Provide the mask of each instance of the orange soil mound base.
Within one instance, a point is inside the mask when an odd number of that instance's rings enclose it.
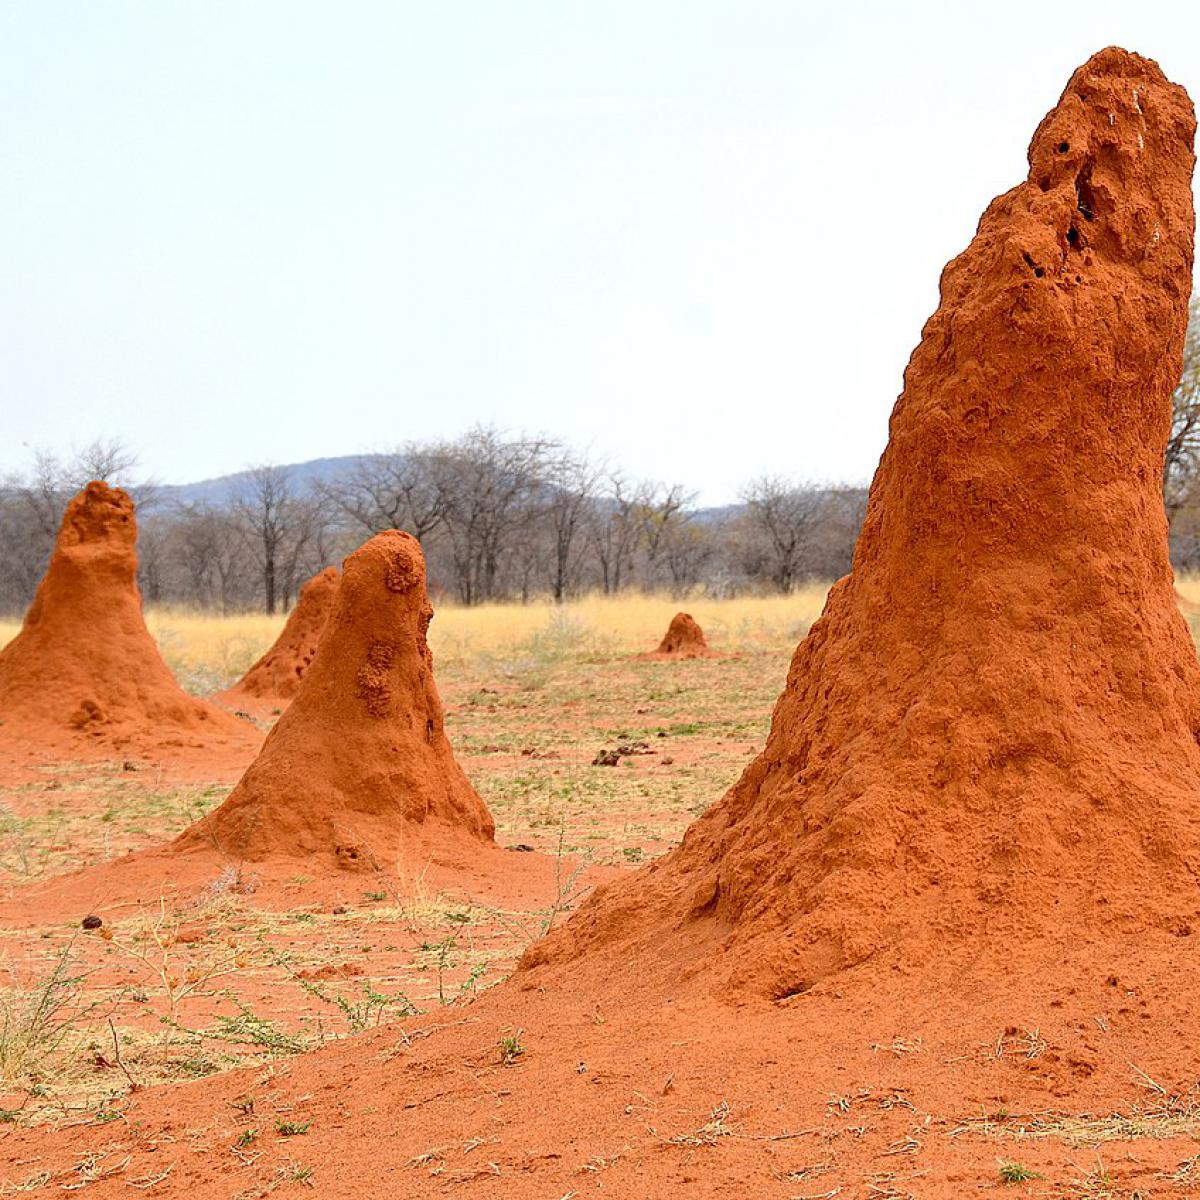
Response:
[[[701,627],[689,613],[680,612],[675,615],[657,649],[652,653],[640,656],[645,659],[691,659],[713,656]]]
[[[943,274],[942,301],[910,363],[853,567],[795,656],[766,751],[670,855],[595,896],[566,927],[533,949],[515,979],[441,1021],[427,1016],[294,1062],[286,1077],[239,1076],[126,1098],[122,1128],[14,1131],[3,1147],[14,1181],[41,1170],[69,1182],[84,1152],[103,1153],[118,1173],[89,1189],[99,1196],[128,1194],[126,1179],[160,1178],[155,1194],[219,1196],[274,1186],[300,1160],[326,1195],[488,1196],[915,1196],[932,1200],[1004,1190],[1001,1160],[1040,1173],[1037,1194],[1193,1195],[1200,986],[1193,945],[1200,922],[1200,670],[1172,596],[1158,483],[1191,281],[1193,118],[1188,99],[1147,60],[1110,48],[1081,67],[1032,141],[1029,180],[992,203],[971,246]],[[264,1142],[261,1158],[215,1151],[274,1113],[310,1125],[303,1141]],[[229,1100],[254,1092],[254,1119],[240,1117]],[[504,1037],[525,1049],[509,1066],[498,1050]],[[204,1130],[200,1145],[183,1146],[179,1128]]]
[[[0,734],[4,758],[15,764],[55,757],[150,756],[159,762],[195,753],[247,755],[260,737],[247,723],[181,691],[145,626],[137,584],[136,527],[133,502],[125,492],[94,481],[69,502],[49,565],[18,635],[0,652]]]
[[[256,662],[237,683],[213,698],[230,707],[256,715],[264,715],[285,706],[296,696],[302,678],[312,661],[319,641],[332,608],[338,586],[339,572],[335,567],[329,567],[317,574],[303,586],[281,633],[269,650]]]
[[[527,885],[545,900],[554,864],[541,855],[508,853],[495,846],[493,819],[456,761],[447,738],[425,633],[433,613],[425,591],[425,566],[418,542],[407,534],[391,531],[377,535],[348,558],[318,651],[293,702],[269,734],[263,748],[224,803],[166,847],[143,852],[18,893],[2,910],[8,921],[46,920],[48,911],[71,914],[83,907],[113,909],[156,900],[165,891],[180,897],[225,875],[230,887],[266,887],[266,899],[298,871],[311,883],[307,892],[335,896],[362,891],[365,876],[404,892],[469,884],[476,894],[511,897]]]

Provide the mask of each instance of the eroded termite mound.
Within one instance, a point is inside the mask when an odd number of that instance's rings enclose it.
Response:
[[[494,821],[459,766],[447,738],[426,635],[433,612],[426,593],[424,561],[418,541],[405,533],[390,531],[376,535],[347,559],[318,650],[302,679],[294,699],[266,740],[262,750],[224,804],[176,841],[176,849],[214,848],[230,861],[252,863],[303,857],[310,867],[394,870],[399,859],[460,857],[493,845]]]
[[[162,658],[144,620],[137,581],[136,520],[133,500],[122,490],[94,480],[68,503],[47,569],[18,635],[0,653],[0,720],[5,733],[17,736],[25,747],[63,744],[63,739],[117,748],[177,740],[182,735],[212,735],[243,741],[254,736],[245,723],[183,691]]]
[[[941,301],[909,363],[849,575],[833,587],[822,616],[796,651],[765,749],[726,796],[695,822],[676,851],[595,897],[564,929],[527,953],[524,967],[609,971],[613,957],[776,997],[791,996],[857,964],[884,983],[959,953],[972,970],[996,973],[1012,949],[1187,933],[1200,911],[1200,666],[1174,599],[1160,483],[1192,285],[1194,117],[1188,96],[1147,59],[1110,47],[1081,66],[1031,140],[1028,178],[987,207],[972,243],[941,274]]]

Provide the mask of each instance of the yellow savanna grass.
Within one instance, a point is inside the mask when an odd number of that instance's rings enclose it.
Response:
[[[814,583],[789,595],[747,596],[730,599],[691,598],[683,601],[660,594],[624,593],[616,596],[590,595],[557,606],[550,600],[468,606],[440,603],[428,637],[436,659],[442,664],[467,662],[478,657],[506,658],[528,655],[631,653],[654,650],[676,611],[688,611],[698,620],[714,650],[741,650],[759,646],[795,645],[820,613],[828,587]],[[149,607],[146,622],[171,667],[191,690],[203,692],[232,682],[272,643],[286,618],[255,613],[221,615],[174,607]],[[0,621],[0,646],[19,630],[19,620]]]
[[[547,600],[524,604],[490,604],[470,608],[455,606],[440,607],[428,635],[436,657],[443,661],[468,660],[477,655],[507,656],[523,650],[560,645],[598,652],[629,653],[655,650],[676,611],[689,611],[701,625],[714,649],[740,650],[755,645],[797,641],[821,612],[828,586],[822,584],[805,587],[788,596],[748,596],[719,600],[698,597],[682,600],[656,594],[627,593],[616,596],[590,595],[559,605]]]
[[[1200,609],[1200,573],[1177,575],[1175,585],[1177,594],[1190,604]]]
[[[789,595],[744,596],[731,599],[690,598],[682,601],[662,594],[626,593],[617,596],[589,595],[558,606],[548,600],[467,607],[442,602],[429,632],[431,646],[439,663],[467,663],[478,657],[506,658],[525,655],[632,653],[654,649],[675,611],[687,610],[699,621],[714,649],[735,651],[761,646],[795,645],[820,613],[828,588],[823,584],[810,584]],[[201,693],[231,683],[273,642],[286,618],[256,613],[222,615],[175,607],[150,607],[146,621],[170,665],[190,689]],[[1189,614],[1190,624],[1200,628],[1200,573],[1177,577],[1177,592],[1198,610]],[[19,619],[0,619],[0,647],[7,643],[20,628]]]

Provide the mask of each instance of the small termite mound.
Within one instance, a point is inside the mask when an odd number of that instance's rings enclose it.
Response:
[[[690,659],[712,657],[714,653],[709,647],[703,631],[691,614],[679,611],[672,619],[666,633],[656,650],[651,654],[643,657],[659,659]]]

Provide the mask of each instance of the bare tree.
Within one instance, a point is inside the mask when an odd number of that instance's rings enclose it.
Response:
[[[672,594],[683,597],[699,583],[707,565],[714,556],[716,549],[716,541],[711,530],[693,519],[687,513],[687,519],[675,521],[665,527],[661,538],[659,556],[669,576]]]
[[[749,535],[762,547],[767,571],[776,588],[783,594],[790,594],[797,581],[803,562],[803,557],[820,519],[823,493],[809,485],[797,485],[776,476],[763,475],[743,488],[740,496],[744,506],[744,526]]]
[[[321,509],[315,498],[299,494],[286,467],[264,464],[251,468],[236,494],[232,506],[241,524],[246,542],[257,565],[261,581],[264,610],[271,615],[292,595],[302,581],[306,552],[316,535],[321,519]]]
[[[172,533],[171,558],[185,573],[187,588],[196,603],[212,607],[218,600],[218,592],[215,584],[218,572],[217,567],[223,544],[237,540],[228,536],[229,532],[222,529],[224,515],[205,503],[180,504],[174,515]]]
[[[664,550],[674,539],[679,526],[686,524],[690,519],[689,507],[695,499],[695,493],[689,493],[680,485],[667,485],[646,482],[637,491],[636,510],[640,528],[640,542],[646,562],[647,583],[657,582],[661,557]]]
[[[544,488],[546,495],[543,511],[549,530],[551,545],[551,592],[556,603],[562,603],[571,587],[574,576],[584,521],[595,500],[599,470],[585,455],[561,449],[549,459]]]
[[[1164,503],[1169,521],[1173,522],[1182,507],[1191,503],[1200,464],[1200,295],[1193,297],[1190,303],[1181,377],[1173,393],[1173,415],[1171,432],[1165,452],[1163,480]]]
[[[843,487],[824,488],[807,555],[807,573],[810,578],[832,580],[840,578],[851,570],[853,554],[866,513],[869,494],[866,487]]]
[[[590,507],[588,519],[588,540],[598,564],[602,589],[606,595],[620,592],[632,569],[634,555],[641,533],[641,515],[642,500],[638,492],[617,472],[609,476],[607,488],[598,496]]]
[[[445,529],[460,599],[467,605],[496,599],[503,556],[514,538],[529,531],[545,501],[543,488],[548,457],[558,447],[547,439],[509,436],[492,427],[478,426],[456,441],[438,444],[430,452],[430,461],[443,510],[442,524]]]
[[[405,530],[423,542],[440,526],[444,516],[444,500],[435,478],[427,452],[417,445],[410,443],[389,452],[365,456],[356,463],[343,479],[324,485],[321,489],[341,515],[370,535],[388,529]]]
[[[88,482],[95,480],[111,483],[130,480],[132,473],[138,465],[138,455],[118,439],[96,439],[75,453],[66,471],[66,484],[73,490],[79,490]],[[143,483],[138,485],[139,492],[144,487]]]

